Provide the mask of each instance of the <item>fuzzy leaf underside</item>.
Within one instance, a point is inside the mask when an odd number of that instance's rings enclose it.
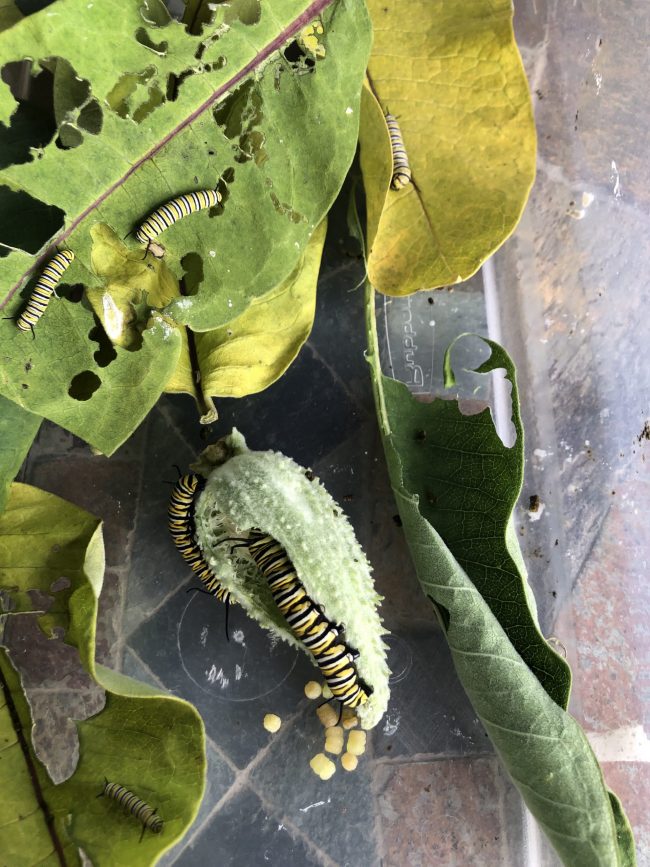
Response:
[[[315,313],[316,293],[321,257],[326,233],[327,221],[323,220],[311,237],[301,261],[289,278],[262,298],[254,300],[249,308],[228,324],[212,331],[195,334],[194,338],[200,378],[200,392],[197,388],[186,342],[173,378],[167,384],[165,391],[192,394],[201,408],[203,397],[241,397],[262,391],[280,378],[293,361],[310,334]]]
[[[5,291],[3,315],[19,314],[53,245],[70,248],[77,256],[62,280],[62,299],[53,299],[36,329],[37,339],[18,331],[11,321],[0,321],[0,339],[8,351],[0,358],[0,393],[71,430],[110,455],[145,416],[176,369],[182,342],[173,322],[204,332],[223,325],[288,278],[337,193],[353,157],[358,134],[360,88],[369,50],[370,27],[365,5],[349,0],[278,0],[272,6],[239,0],[218,6],[196,36],[164,13],[160,0],[94,3],[77,0],[59,0],[55,6],[24,19],[0,36],[0,65],[32,57],[32,76],[54,71],[58,138],[66,150],[49,141],[0,168],[0,274]],[[188,216],[162,234],[166,265],[175,281],[185,278],[188,256],[199,258],[201,278],[187,297],[165,298],[165,328],[158,319],[130,348],[115,333],[115,308],[121,303],[110,296],[120,274],[95,270],[93,229],[104,223],[135,257],[144,251],[129,234],[151,211],[177,194],[218,187],[224,199],[220,207]],[[0,88],[0,117],[10,131],[21,110],[5,83]],[[140,280],[134,272],[127,280],[137,305],[152,276]],[[19,388],[20,370],[29,356],[33,366],[29,390]],[[81,304],[71,303],[66,285],[85,287],[88,295]],[[295,37],[299,59],[288,59],[278,50]],[[106,336],[96,319],[118,345],[114,353],[101,352]],[[154,269],[153,284],[160,272],[149,253],[144,265]],[[146,293],[154,300],[156,285]]]
[[[80,745],[79,763],[72,777],[55,787],[32,752],[28,714],[22,713],[22,729],[49,811],[54,818],[54,831],[63,849],[72,853],[68,863],[78,863],[75,847],[81,847],[96,866],[148,865],[178,841],[196,816],[203,792],[205,770],[204,733],[201,719],[191,705],[94,663],[97,601],[102,586],[104,561],[101,527],[95,518],[57,497],[27,486],[14,484],[6,511],[0,518],[0,587],[15,613],[34,610],[29,591],[38,590],[52,601],[49,609],[38,621],[48,636],[61,629],[67,643],[77,647],[83,666],[106,691],[106,705],[101,712],[77,725]],[[14,770],[21,771],[21,797],[31,805],[28,811],[16,800],[4,799],[4,811],[15,811],[11,833],[0,843],[0,849],[11,864],[39,863],[36,835],[33,840],[21,817],[30,815],[37,826],[43,817],[24,766],[24,753],[13,746]],[[145,800],[157,806],[165,824],[161,835],[146,834],[139,845],[139,824],[106,798],[98,798],[105,777],[129,787]],[[15,706],[25,705],[18,678],[9,671]],[[14,781],[12,769],[1,763],[2,786],[6,791]],[[63,574],[71,585],[53,590],[53,585]],[[11,616],[11,629],[20,628],[20,616]],[[4,733],[7,721],[0,710],[0,724]]]
[[[430,521],[419,491],[409,488],[423,464],[419,443],[394,433],[415,417],[426,437],[434,436],[438,418],[434,403],[422,407],[405,387],[380,374],[374,314],[374,292],[369,288],[367,303],[370,371],[390,478],[404,530],[422,589],[434,605],[449,644],[457,674],[502,761],[526,803],[567,867],[634,867],[635,858],[630,826],[616,798],[607,790],[597,761],[582,729],[560,704],[555,702],[516,649],[498,619],[499,605],[491,608]],[[457,435],[453,447],[472,455],[485,432],[479,416],[477,429],[471,430],[471,416],[461,438]],[[429,474],[442,475],[449,455],[428,454]],[[476,475],[457,468],[455,482],[469,490],[478,489]],[[514,370],[506,353],[491,343],[497,362],[505,366],[514,387]],[[492,370],[491,358],[478,369]],[[535,622],[534,612],[529,612],[528,622]],[[518,397],[513,387],[513,406]]]
[[[535,173],[535,131],[528,87],[512,28],[511,0],[368,0],[374,28],[374,45],[368,68],[372,90],[364,89],[360,137],[362,166],[367,204],[368,276],[374,287],[387,294],[401,295],[451,284],[469,278],[481,264],[512,232],[523,210]],[[389,189],[392,170],[390,142],[384,118],[385,111],[397,116],[415,182],[398,191]]]

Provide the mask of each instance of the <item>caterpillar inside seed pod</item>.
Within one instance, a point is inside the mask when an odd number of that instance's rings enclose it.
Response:
[[[320,668],[335,697],[355,708],[362,726],[369,729],[376,724],[385,712],[389,695],[385,645],[381,637],[386,634],[377,611],[380,601],[370,574],[370,566],[343,511],[309,470],[277,452],[248,450],[242,435],[235,431],[205,452],[194,468],[207,478],[204,490],[197,496],[194,509],[195,537],[205,559],[230,593],[259,623],[307,652]],[[282,588],[299,606],[289,608],[279,586],[287,575],[292,579]],[[321,642],[332,658],[318,659]],[[256,557],[250,547],[257,542]],[[273,578],[277,579],[274,596]]]

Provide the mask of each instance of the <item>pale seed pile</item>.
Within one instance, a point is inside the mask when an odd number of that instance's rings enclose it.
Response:
[[[336,764],[325,753],[335,756],[341,756],[341,766],[348,772],[355,770],[358,764],[358,757],[364,754],[366,747],[366,732],[362,730],[354,730],[359,722],[354,710],[344,706],[339,721],[339,715],[331,704],[324,704],[317,708],[316,712],[325,730],[324,752],[316,754],[310,761],[310,766],[315,774],[323,780],[331,779],[336,770]],[[310,681],[305,685],[304,692],[308,699],[315,700],[321,697],[327,700],[333,696],[327,684],[322,685],[315,681]],[[265,715],[263,723],[265,729],[273,734],[281,728],[281,718],[275,714],[270,713]],[[348,731],[347,750],[343,751],[346,731]]]

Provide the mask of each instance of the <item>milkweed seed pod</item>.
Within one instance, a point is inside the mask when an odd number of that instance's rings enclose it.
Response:
[[[231,434],[207,449],[193,469],[206,477],[205,487],[197,499],[195,509],[196,539],[207,562],[238,603],[263,626],[276,632],[285,640],[310,653],[292,631],[275,601],[266,578],[243,546],[225,540],[246,540],[253,531],[259,531],[275,540],[284,550],[304,590],[330,623],[342,626],[345,645],[355,651],[354,667],[360,684],[365,687],[363,701],[354,708],[364,729],[375,726],[386,710],[389,694],[386,648],[382,638],[385,633],[377,611],[381,598],[375,591],[369,564],[343,511],[311,472],[278,452],[249,450],[242,435],[234,429]]]

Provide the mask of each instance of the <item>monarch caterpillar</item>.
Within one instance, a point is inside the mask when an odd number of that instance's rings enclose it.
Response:
[[[174,487],[168,508],[169,528],[173,540],[181,555],[204,585],[207,591],[221,601],[228,603],[230,599],[230,593],[219,581],[206,562],[197,543],[194,538],[194,507],[195,498],[205,485],[205,480],[196,474],[187,474],[181,476]]]
[[[412,174],[401,131],[397,119],[391,113],[386,113],[385,118],[389,133],[392,151],[393,167],[391,182],[391,188],[395,190],[401,189],[411,183],[412,178]]]
[[[135,232],[135,237],[138,242],[144,244],[150,244],[162,232],[184,217],[198,211],[213,207],[221,201],[221,196],[216,190],[201,190],[176,197],[160,207],[149,216]]]
[[[68,250],[63,250],[56,254],[45,266],[37,282],[25,308],[15,321],[18,329],[24,332],[31,330],[34,337],[34,326],[44,314],[56,286],[64,273],[75,258],[74,253]]]
[[[163,829],[163,819],[156,814],[156,810],[150,806],[143,800],[120,784],[110,782],[105,778],[103,791],[97,797],[107,796],[114,800],[143,824],[142,835],[147,828],[155,834],[161,833]]]
[[[232,547],[245,547],[267,581],[274,599],[293,633],[313,655],[334,697],[344,705],[354,708],[367,702],[371,690],[360,680],[354,661],[358,656],[358,652],[352,650],[339,637],[339,628],[330,622],[309,596],[299,579],[292,563],[283,547],[272,537],[257,530],[251,530],[247,539]]]

